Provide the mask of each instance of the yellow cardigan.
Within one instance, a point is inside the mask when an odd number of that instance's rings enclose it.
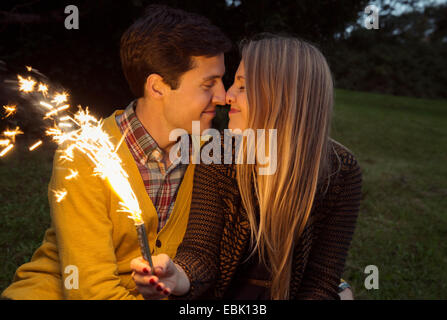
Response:
[[[1,295],[11,299],[143,299],[136,289],[135,284],[131,277],[130,260],[141,255],[137,235],[133,221],[129,218],[127,213],[117,212],[120,200],[110,187],[106,181],[94,175],[91,161],[79,152],[75,153],[74,162],[60,160],[60,152],[56,152],[53,165],[53,171],[48,190],[52,221],[51,227],[46,231],[43,243],[35,252],[30,262],[18,267],[13,282]],[[186,230],[191,200],[194,169],[194,164],[189,165],[182,181],[172,213],[163,229],[157,235],[158,218],[156,210],[145,189],[142,178],[126,143],[122,143],[118,151],[124,170],[128,173],[131,186],[137,197],[145,224],[149,242],[154,254],[165,253],[173,258]],[[122,136],[114,117],[124,111],[118,110],[105,120],[103,127],[116,145]],[[67,190],[67,196],[60,202],[56,202],[53,190]],[[68,180],[64,178],[71,172],[67,168],[77,170],[79,174],[76,179]],[[78,272],[78,290],[74,284],[75,268]]]

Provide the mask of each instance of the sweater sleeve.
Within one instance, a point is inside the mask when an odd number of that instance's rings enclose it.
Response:
[[[52,221],[56,232],[57,244],[61,270],[63,293],[65,299],[137,299],[121,284],[119,275],[112,237],[113,226],[109,214],[110,208],[110,195],[111,191],[106,182],[98,176],[94,175],[92,163],[80,152],[75,152],[73,162],[61,159],[59,150],[55,156],[52,175],[48,192]],[[65,197],[59,202],[54,192],[66,192]],[[77,176],[72,179],[65,179],[72,173],[71,169],[77,171]]]
[[[178,249],[174,262],[183,268],[190,281],[190,288],[189,292],[182,296],[170,296],[174,299],[197,299],[208,289],[212,286],[216,279],[218,271],[218,267],[220,243],[224,224],[224,208],[220,194],[223,176],[219,168],[223,165],[212,165],[198,165],[195,169],[191,207],[187,229],[183,241]]]
[[[341,169],[331,192],[327,194],[328,199],[325,200],[327,208],[326,216],[316,223],[315,227],[318,237],[314,240],[298,294],[296,299],[340,299],[338,293],[338,285],[344,269],[345,262],[354,232],[360,204],[361,196],[362,173],[358,164],[354,157],[349,153],[341,155]]]

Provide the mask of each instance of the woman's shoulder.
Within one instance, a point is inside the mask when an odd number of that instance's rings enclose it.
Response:
[[[332,195],[337,196],[344,192],[349,192],[349,189],[361,187],[362,179],[362,172],[357,158],[351,150],[339,142],[331,138],[328,145],[329,151],[328,162],[328,169],[324,178],[324,183],[320,183],[320,195],[324,195],[326,199]]]
[[[359,169],[359,164],[353,152],[345,146],[339,142],[333,139],[329,139],[329,154],[331,171],[332,170],[348,172]]]

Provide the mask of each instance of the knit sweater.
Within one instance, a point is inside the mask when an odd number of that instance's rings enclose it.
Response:
[[[182,267],[190,280],[190,291],[183,296],[172,298],[193,299],[219,299],[223,297],[242,262],[246,247],[250,242],[250,227],[246,211],[243,207],[236,179],[236,165],[211,164],[213,165],[199,165],[195,170],[191,208],[187,230],[182,243],[179,247],[174,262]],[[339,299],[338,285],[343,272],[346,258],[354,231],[361,198],[362,173],[356,159],[348,149],[330,139],[330,168],[332,173],[326,193],[324,189],[328,182],[319,184],[310,215],[304,230],[294,247],[290,288],[290,299]]]

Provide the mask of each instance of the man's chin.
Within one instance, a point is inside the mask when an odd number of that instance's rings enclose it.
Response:
[[[202,135],[205,130],[212,128],[212,118],[208,119],[204,119],[206,118],[202,116],[200,120],[193,121],[187,130],[189,134],[196,135]]]

